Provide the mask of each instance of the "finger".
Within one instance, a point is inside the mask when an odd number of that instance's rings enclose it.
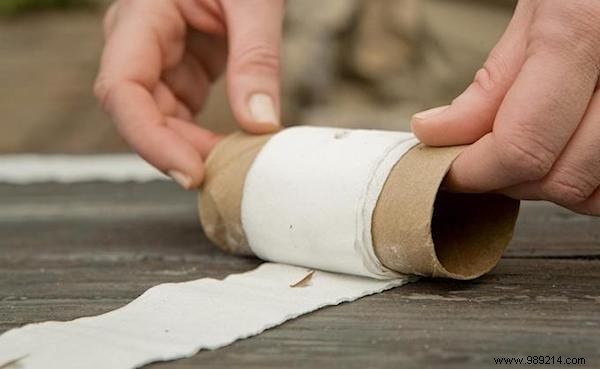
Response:
[[[153,96],[159,110],[164,117],[169,116],[174,117],[192,122],[194,121],[194,116],[187,106],[176,97],[165,84],[161,82],[154,91]]]
[[[201,156],[205,160],[214,147],[220,140],[222,136],[216,134],[206,129],[202,128],[191,122],[169,116],[166,120],[168,127],[183,139],[191,144]]]
[[[183,102],[193,114],[198,113],[202,108],[210,89],[211,82],[205,71],[198,62],[192,55],[186,53],[179,64],[173,68],[164,72],[162,78],[169,87],[169,89],[173,92],[177,99]]]
[[[175,113],[173,116],[180,119],[191,122],[194,122],[194,116],[190,110],[188,109],[186,105],[179,101],[178,100]]]
[[[219,137],[210,131],[199,127],[193,120],[193,116],[185,104],[178,100],[170,90],[162,82],[158,86],[155,90],[153,97],[164,119],[165,124],[182,139],[186,141],[193,146],[203,159],[207,157],[209,152],[216,143]]]
[[[541,180],[518,185],[502,190],[508,195],[519,198],[550,200],[560,205],[571,208],[581,207],[592,195],[600,185],[600,92],[596,92],[591,100],[584,118],[566,147],[548,175]]]
[[[183,187],[187,189],[197,188],[203,179],[203,161],[200,153],[194,146],[170,129],[165,118],[158,109],[151,94],[144,88],[137,84],[130,82],[121,82],[113,89],[110,95],[110,109],[111,117],[116,121],[119,132],[131,146],[140,156],[160,170],[170,175]],[[127,104],[117,103],[112,101],[123,101]],[[130,107],[140,107],[134,110]]]
[[[160,81],[153,92],[153,97],[156,104],[159,110],[163,116],[174,116],[177,114],[179,107],[179,103],[177,99],[166,84]]]
[[[185,104],[178,100],[170,90],[162,83],[160,83],[154,93],[153,97],[164,119],[165,124],[182,139],[186,141],[193,146],[204,160],[217,141],[219,137],[210,131],[199,127],[193,120],[194,119],[192,114]]]
[[[492,130],[493,122],[499,107],[505,95],[514,81],[524,61],[526,49],[526,35],[531,13],[527,2],[519,2],[515,14],[502,37],[490,53],[482,68],[476,73],[473,81],[462,94],[452,101],[451,105],[428,110],[414,115],[411,122],[412,130],[423,143],[434,146],[442,146],[473,143],[484,135]]]
[[[280,88],[279,83],[280,63],[281,26],[283,14],[283,0],[266,1],[262,0],[225,0],[223,4],[227,20],[229,43],[229,57],[227,73],[227,84],[229,99],[233,113],[243,129],[255,133],[269,132],[277,129],[280,122]]]
[[[528,50],[529,56],[514,83],[505,97],[494,122],[493,132],[487,134],[463,152],[453,164],[447,179],[447,185],[455,191],[482,192],[495,190],[524,182],[541,179],[546,176],[581,120],[592,95],[596,82],[597,68],[591,64],[583,62],[575,53],[565,52],[563,47],[556,47],[556,43],[548,49]]]
[[[600,216],[600,187],[592,194],[592,196],[582,203],[570,207],[570,209],[576,212],[583,214],[596,216]]]

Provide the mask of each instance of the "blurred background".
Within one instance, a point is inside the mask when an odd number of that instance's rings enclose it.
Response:
[[[288,0],[283,49],[283,119],[286,124],[307,124],[370,128],[407,129],[410,116],[420,110],[448,103],[467,86],[508,23],[516,1],[507,0]],[[110,0],[0,0],[0,153],[34,152],[43,153],[100,153],[129,151],[112,125],[100,110],[92,94],[92,87],[102,47],[101,19]],[[214,90],[206,110],[199,119],[203,125],[221,132],[231,131],[235,126],[220,83]]]

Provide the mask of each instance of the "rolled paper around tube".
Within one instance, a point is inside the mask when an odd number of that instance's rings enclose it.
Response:
[[[474,279],[494,268],[511,239],[519,208],[519,201],[495,194],[460,194],[441,191],[440,186],[454,159],[460,154],[464,147],[433,148],[422,145],[409,133],[368,130],[352,130],[300,126],[284,130],[274,135],[250,135],[238,132],[225,138],[211,153],[206,163],[204,184],[200,191],[199,204],[201,222],[208,238],[227,252],[240,255],[254,255],[267,260],[325,270],[385,279],[403,274],[460,279]]]

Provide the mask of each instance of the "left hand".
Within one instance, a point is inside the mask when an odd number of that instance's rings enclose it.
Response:
[[[435,146],[466,144],[474,143],[454,162],[446,180],[449,190],[468,192],[500,192],[519,199],[549,200],[577,212],[600,216],[600,2],[596,0],[521,0],[518,5],[509,26],[481,69],[476,74],[473,83],[448,106],[416,114],[411,122],[413,130],[423,143]]]

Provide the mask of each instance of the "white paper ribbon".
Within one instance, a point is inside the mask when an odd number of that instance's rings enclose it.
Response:
[[[273,136],[262,149],[253,163],[247,175],[242,200],[242,224],[252,250],[261,259],[324,270],[383,279],[388,278],[398,278],[399,274],[383,266],[374,253],[371,232],[372,215],[382,188],[392,168],[404,154],[419,142],[411,133],[373,130],[349,130],[330,128],[301,126],[287,129]]]
[[[67,322],[50,322],[29,325],[0,335],[0,367],[14,361],[12,368],[31,369],[125,369],[136,368],[152,362],[170,360],[191,356],[203,349],[213,350],[238,340],[252,336],[286,321],[328,305],[335,305],[408,283],[408,278],[384,281],[374,279],[316,271],[305,287],[289,287],[307,275],[308,269],[288,265],[265,263],[253,271],[229,276],[223,280],[205,279],[181,283],[163,284],[152,288],[126,306],[96,317],[82,318]]]

